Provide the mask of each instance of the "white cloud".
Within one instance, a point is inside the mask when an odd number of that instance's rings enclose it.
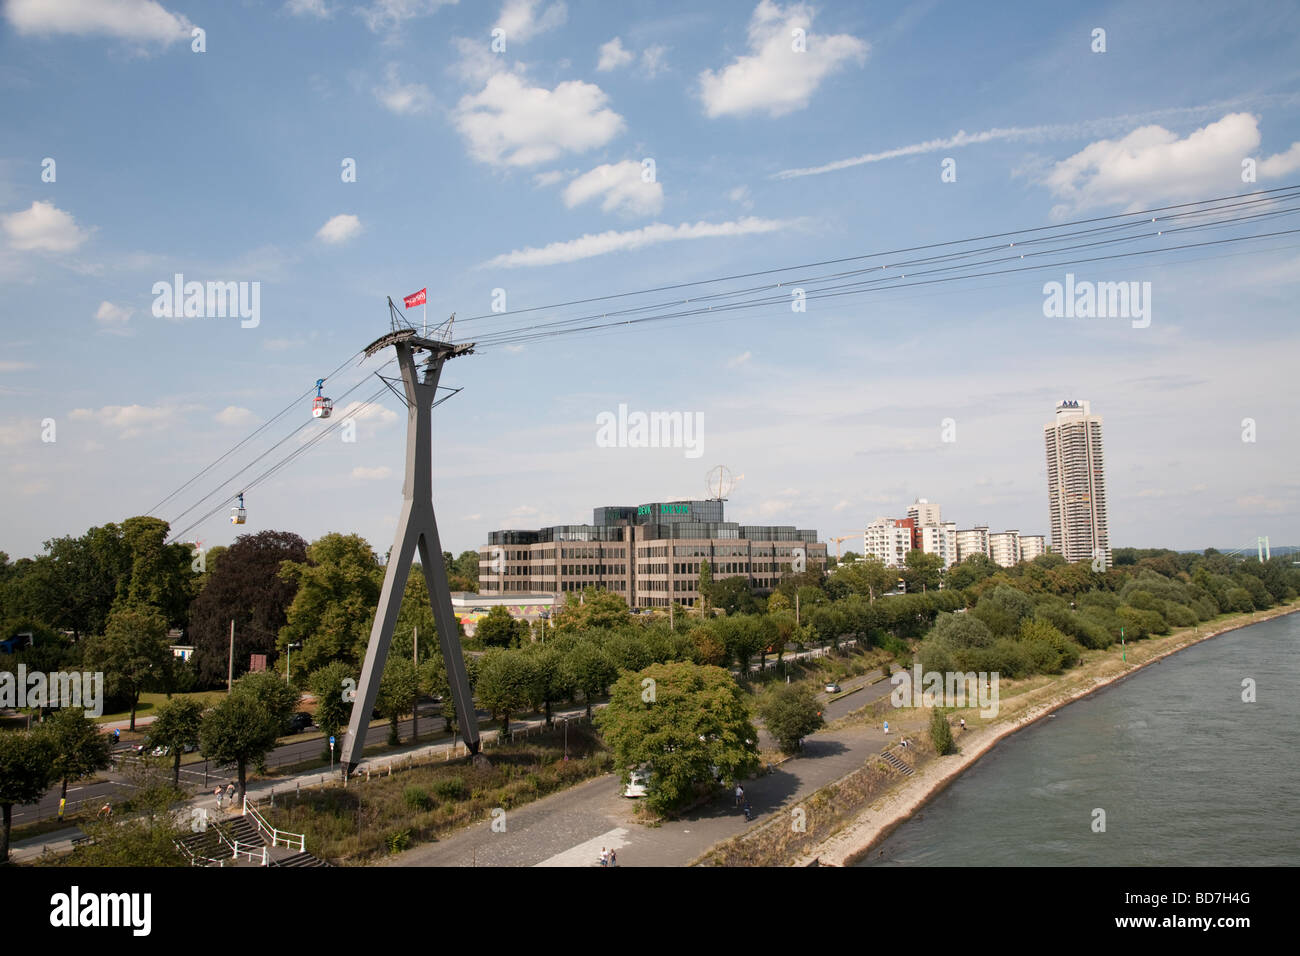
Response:
[[[374,94],[381,104],[391,112],[400,115],[415,114],[425,112],[430,109],[434,102],[433,95],[426,85],[415,82],[403,84],[399,79],[396,64],[391,63],[387,66],[385,84],[374,88]]]
[[[761,0],[752,15],[748,29],[749,55],[737,57],[733,63],[718,72],[706,70],[700,74],[701,95],[707,116],[739,115],[764,110],[773,118],[807,107],[813,94],[824,79],[851,61],[864,62],[870,47],[865,41],[846,34],[825,36],[813,34],[811,30],[813,12],[805,3],[794,3],[783,9],[771,0]],[[796,28],[805,32],[805,49],[801,52],[794,50]]]
[[[659,44],[645,49],[642,53],[640,66],[643,74],[650,79],[667,68],[664,59],[668,48]]]
[[[133,308],[118,306],[104,299],[100,304],[94,316],[96,321],[106,325],[119,327],[128,322],[134,312]]]
[[[326,19],[332,17],[333,11],[325,6],[324,0],[288,0],[285,5],[285,9],[290,13],[296,16],[311,16],[320,19]]]
[[[745,209],[752,209],[754,204],[749,189],[747,185],[742,185],[732,189],[728,193],[728,197],[731,201],[739,204]]]
[[[51,35],[58,34],[81,36],[106,35],[141,43],[157,43],[167,46],[179,40],[189,40],[194,25],[184,15],[174,14],[153,0],[8,0],[5,9],[6,18],[19,34]]]
[[[599,47],[599,58],[596,71],[608,72],[626,65],[635,60],[635,55],[623,47],[621,38],[617,36]]]
[[[541,5],[541,0],[506,0],[494,28],[504,30],[506,44],[526,42],[538,34],[548,31],[564,23],[567,18],[567,8],[563,2],[557,2],[550,5],[538,17],[538,9]]]
[[[349,214],[339,214],[328,220],[316,233],[316,237],[324,242],[331,244],[339,244],[347,241],[359,234],[362,228],[359,218],[355,215]]]
[[[358,466],[352,469],[351,473],[351,477],[357,479],[373,480],[389,478],[392,474],[391,467],[386,466],[368,467]]]
[[[256,415],[249,409],[231,405],[215,415],[214,420],[223,425],[234,426],[253,424],[258,420]]]
[[[430,15],[437,11],[443,5],[454,4],[458,0],[376,0],[368,6],[356,8],[356,12],[364,19],[371,32],[379,33],[396,30],[407,20]]]
[[[34,250],[54,252],[67,252],[76,250],[89,236],[89,231],[78,226],[73,216],[48,202],[34,201],[30,209],[0,216],[0,223],[8,237],[10,246],[18,250]]]
[[[619,212],[636,215],[654,215],[661,211],[663,204],[663,187],[658,181],[643,182],[642,164],[634,160],[627,160],[619,163],[600,165],[571,181],[562,194],[566,207],[571,208],[599,197],[602,199],[601,206],[603,212]]]
[[[95,421],[105,426],[119,430],[122,438],[131,438],[152,430],[156,431],[173,423],[182,409],[174,406],[145,406],[135,404],[127,406],[110,405],[96,409],[80,408],[71,410],[69,417],[74,420]]]
[[[634,249],[665,242],[716,237],[731,237],[772,232],[794,225],[794,221],[774,220],[747,217],[740,220],[718,223],[700,222],[675,226],[656,224],[625,232],[609,231],[598,234],[587,234],[577,239],[552,243],[540,248],[526,248],[497,256],[485,265],[495,267],[537,266],[571,262],[619,251]]]
[[[536,187],[548,187],[577,175],[578,169],[572,169],[570,170],[553,170],[540,173],[534,175],[533,180]]]
[[[566,152],[582,152],[603,145],[625,129],[624,118],[606,107],[607,95],[597,86],[580,81],[563,81],[553,90],[527,86],[515,74],[501,73],[492,76],[480,93],[463,97],[458,106],[455,119],[457,127],[468,143],[471,155],[479,161],[503,166],[525,166],[553,160]]]
[[[740,366],[749,362],[752,357],[752,352],[747,350],[742,353],[728,360],[726,364],[728,368],[735,368]]]
[[[396,413],[384,406],[377,403],[366,405],[359,401],[352,401],[342,409],[335,409],[335,418],[346,418],[360,422],[369,422],[380,426],[392,424],[397,421],[398,417]]]
[[[1231,113],[1194,131],[1180,139],[1176,133],[1158,125],[1141,126],[1119,139],[1102,139],[1055,165],[1045,177],[1045,185],[1064,203],[1055,210],[1057,214],[1103,206],[1123,206],[1130,210],[1166,200],[1177,200],[1236,191],[1241,185],[1242,160],[1251,156],[1261,143],[1257,117],[1248,113]],[[1258,170],[1261,175],[1283,175],[1300,166],[1300,144],[1294,144],[1290,151],[1261,160]]]

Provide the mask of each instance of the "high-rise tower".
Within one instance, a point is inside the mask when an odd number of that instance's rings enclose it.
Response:
[[[1062,555],[1068,562],[1102,559],[1103,567],[1111,567],[1111,553],[1108,530],[1102,440],[1102,418],[1092,415],[1088,401],[1063,401],[1056,406],[1055,420],[1043,426],[1046,450],[1051,529],[1051,550]]]

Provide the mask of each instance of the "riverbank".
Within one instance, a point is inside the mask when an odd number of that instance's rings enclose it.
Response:
[[[959,753],[927,762],[914,774],[865,809],[850,823],[793,862],[796,866],[849,866],[865,857],[872,849],[997,744],[1000,740],[1050,715],[1065,706],[1185,648],[1227,632],[1299,611],[1300,605],[1294,602],[1269,610],[1234,616],[1126,647],[1128,661],[1123,661],[1117,648],[1108,649],[1051,682],[1001,701],[1001,714],[991,722],[968,731],[958,738]]]

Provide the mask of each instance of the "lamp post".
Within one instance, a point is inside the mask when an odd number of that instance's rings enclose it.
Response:
[[[296,647],[301,649],[301,642],[291,643],[286,646],[286,683],[291,682],[291,650]]]

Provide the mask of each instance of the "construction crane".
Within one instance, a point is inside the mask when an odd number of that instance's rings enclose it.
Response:
[[[837,551],[837,564],[841,559],[841,543],[846,540],[863,537],[863,532],[860,531],[852,534],[841,536],[834,536],[828,537],[828,540],[836,543]]]

